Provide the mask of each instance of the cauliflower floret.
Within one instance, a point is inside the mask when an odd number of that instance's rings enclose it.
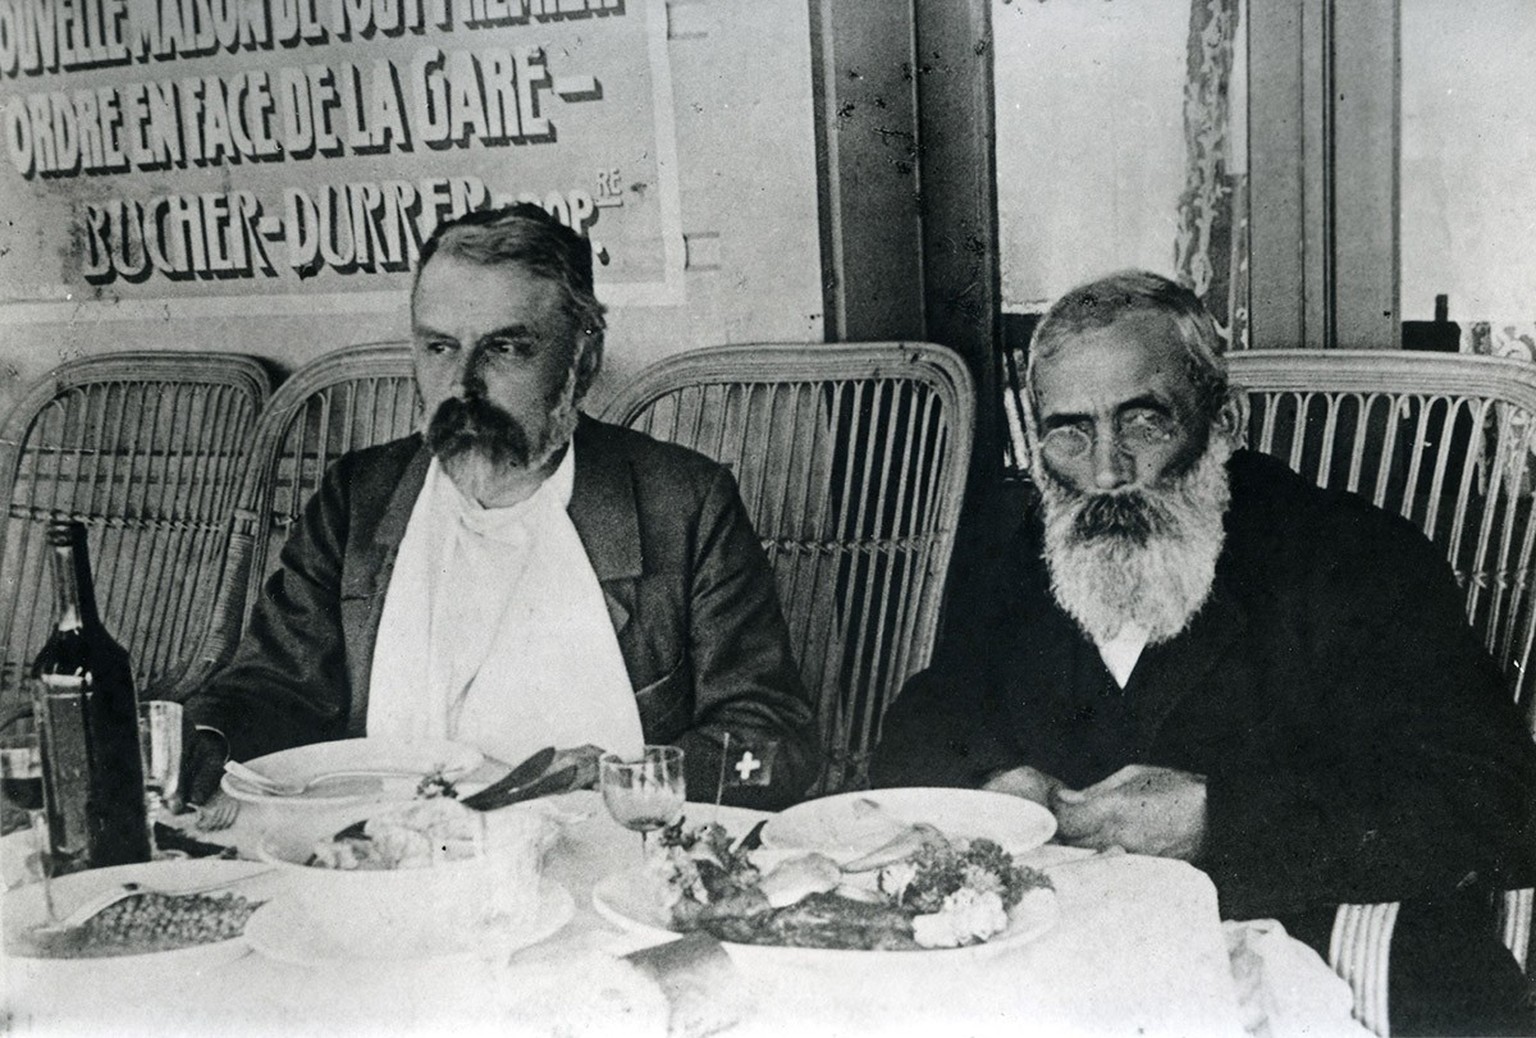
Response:
[[[968,863],[962,868],[962,886],[981,892],[990,892],[997,893],[1001,899],[1005,891],[1005,885],[1001,876],[994,870],[975,863]]]
[[[1007,927],[1008,919],[1001,897],[994,891],[979,892],[969,888],[962,888],[946,897],[940,910],[934,913],[916,916],[913,920],[914,939],[922,948],[949,948],[981,942]]]

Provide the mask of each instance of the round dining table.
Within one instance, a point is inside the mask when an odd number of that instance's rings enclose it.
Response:
[[[1210,878],[1187,863],[1128,854],[1104,855],[1047,844],[1023,860],[1045,870],[1057,892],[1055,923],[1038,936],[988,957],[946,953],[806,954],[769,965],[710,954],[671,967],[671,976],[623,957],[658,941],[656,935],[617,925],[593,907],[592,890],[609,873],[641,864],[640,840],[609,818],[597,793],[579,790],[550,799],[549,807],[564,820],[559,838],[547,854],[543,875],[569,892],[575,910],[558,932],[523,950],[391,959],[280,961],[253,951],[208,965],[172,966],[141,955],[131,964],[109,960],[55,962],[6,956],[4,983],[8,1032],[15,1035],[306,1035],[649,1035],[693,1038],[707,1034],[869,1036],[928,1034],[1203,1036],[1288,1033],[1282,1022],[1301,1023],[1306,1034],[1364,1034],[1349,1019],[1349,992],[1308,949],[1272,930],[1223,926]],[[251,859],[273,811],[245,810],[232,828],[199,837],[231,845]],[[768,815],[743,809],[690,803],[688,823],[718,821],[737,836]],[[1297,1003],[1297,976],[1307,994]]]

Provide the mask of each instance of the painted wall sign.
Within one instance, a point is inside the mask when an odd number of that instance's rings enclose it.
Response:
[[[596,253],[600,295],[612,305],[674,304],[680,301],[682,254],[666,13],[661,0],[0,0],[0,122],[5,158],[0,164],[0,302],[100,299],[120,303],[263,295],[303,303],[355,292],[396,292],[406,286],[422,240],[439,221],[470,209],[517,200],[536,201],[591,238]]]

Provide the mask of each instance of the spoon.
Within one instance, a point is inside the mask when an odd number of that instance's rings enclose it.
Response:
[[[280,797],[299,796],[325,782],[343,778],[370,777],[412,776],[422,774],[414,769],[390,768],[363,768],[335,770],[314,775],[303,781],[285,782],[273,779],[237,761],[231,760],[223,765],[227,773],[267,794]]]

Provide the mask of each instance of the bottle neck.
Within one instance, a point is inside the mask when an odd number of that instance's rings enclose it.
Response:
[[[73,546],[54,546],[55,583],[57,596],[57,629],[61,631],[80,630],[83,626],[83,617],[80,601],[80,589]]]
[[[82,530],[77,527],[67,536],[53,537],[54,571],[57,600],[57,629],[61,631],[82,630],[99,622],[96,614],[92,576]]]

